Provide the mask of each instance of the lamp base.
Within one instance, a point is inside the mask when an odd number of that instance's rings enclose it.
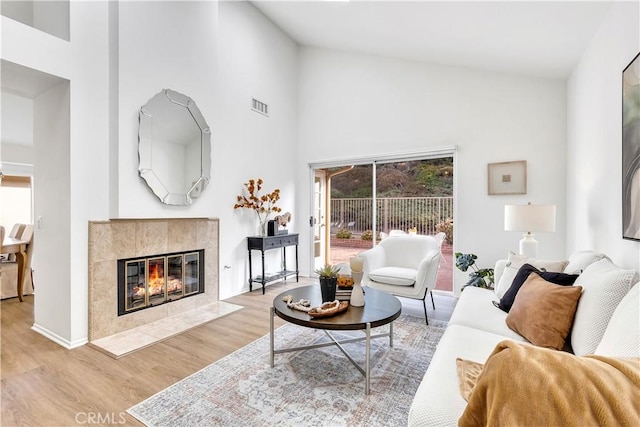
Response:
[[[519,249],[520,255],[526,256],[530,258],[536,258],[537,256],[538,242],[534,238],[532,233],[528,232],[523,235],[523,239],[520,240],[519,245]]]

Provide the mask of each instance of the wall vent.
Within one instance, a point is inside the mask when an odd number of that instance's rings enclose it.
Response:
[[[264,115],[268,117],[269,116],[268,111],[268,105],[254,98],[252,98],[252,105],[251,109],[254,111]]]

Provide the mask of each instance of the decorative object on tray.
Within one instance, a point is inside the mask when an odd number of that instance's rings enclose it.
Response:
[[[354,283],[354,279],[351,275],[347,275],[339,274],[337,280],[336,299],[342,301],[349,301],[351,297],[351,293],[353,288]]]
[[[348,308],[349,302],[345,301],[341,301],[335,300],[335,301],[323,303],[321,306],[312,308],[308,313],[311,317],[316,318],[321,318],[330,317],[343,312]]]
[[[259,236],[266,236],[265,228],[269,215],[273,212],[280,212],[282,208],[275,206],[280,197],[280,190],[277,188],[270,193],[261,195],[259,193],[262,188],[263,180],[259,177],[257,180],[251,179],[244,184],[245,188],[242,194],[237,197],[237,202],[234,206],[234,209],[245,208],[254,210],[258,216],[259,224]]]
[[[305,299],[302,299],[297,302],[293,302],[293,297],[290,295],[285,295],[287,296],[283,297],[283,301],[287,303],[287,307],[294,309],[299,311],[308,312],[312,309],[310,305],[310,301]]]
[[[351,293],[350,304],[357,307],[361,307],[365,305],[364,294],[363,290],[361,286],[361,282],[363,275],[364,258],[356,256],[350,258],[350,266],[354,283],[353,289]]]
[[[267,222],[267,235],[272,236],[288,234],[287,225],[291,220],[292,216],[290,212],[287,212],[281,215],[277,215],[274,219]]]
[[[352,289],[354,284],[354,280],[352,276],[348,275],[338,275],[337,280],[337,285],[339,289]]]
[[[323,268],[317,269],[316,268],[315,273],[319,275],[319,280],[321,289],[322,297],[322,302],[330,302],[335,300],[336,291],[337,283],[337,278],[340,267],[338,266],[333,266],[327,263]]]

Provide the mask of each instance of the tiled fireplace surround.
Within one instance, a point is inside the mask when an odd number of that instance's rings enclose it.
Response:
[[[218,262],[219,258],[219,219],[198,218],[188,219],[118,219],[106,221],[93,221],[89,223],[89,341],[91,342],[180,313],[216,302],[219,298]],[[205,292],[194,296],[121,316],[118,316],[117,296],[117,260],[120,259],[194,250],[205,249]]]

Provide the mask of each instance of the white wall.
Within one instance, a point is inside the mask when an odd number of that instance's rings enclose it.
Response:
[[[72,65],[70,115],[71,124],[70,139],[70,241],[71,249],[69,258],[71,275],[68,282],[59,284],[70,288],[70,322],[69,343],[72,347],[86,342],[88,331],[88,221],[108,218],[109,170],[109,104],[114,101],[109,98],[109,77],[110,71],[108,37],[108,3],[104,1],[93,2],[71,2],[70,8]]]
[[[457,205],[455,216],[455,251],[477,253],[481,267],[490,267],[510,250],[518,251],[519,233],[503,231],[504,204],[550,203],[558,206],[557,232],[537,235],[540,258],[564,257],[565,211],[565,86],[562,80],[538,79],[348,53],[316,48],[302,48],[300,62],[300,84],[298,182],[309,183],[308,162],[388,154],[454,145],[458,146],[455,169]],[[487,163],[511,160],[528,160],[528,193],[522,196],[487,196]],[[298,192],[296,211],[303,217],[309,217],[309,186],[302,186]],[[463,285],[468,277],[464,273],[456,275],[456,287]],[[308,272],[310,259],[308,251],[301,258]],[[305,233],[303,247],[309,247],[309,234]]]
[[[304,216],[298,214],[295,203],[305,183],[296,181],[297,119],[297,45],[248,2],[220,2],[219,7],[219,49],[220,93],[218,119],[213,127],[213,167],[212,181],[217,193],[213,211],[220,219],[220,297],[225,298],[248,290],[247,236],[257,234],[257,221],[255,213],[244,209],[234,210],[233,206],[245,183],[251,178],[264,180],[264,190],[270,192],[276,188],[281,188],[281,199],[278,204],[283,210],[292,212],[293,220],[289,227],[292,233],[305,230]],[[269,118],[250,110],[252,97],[269,104]],[[266,257],[267,271],[280,270],[279,251],[269,251]],[[288,248],[288,269],[293,265],[293,248]],[[258,251],[254,255],[254,276],[257,270],[260,255]]]
[[[196,103],[213,132],[213,151],[220,142],[216,140],[216,104],[219,100],[218,90],[218,33],[218,6],[216,2],[180,2],[150,1],[146,2],[120,2],[118,8],[118,115],[118,172],[117,207],[110,210],[117,212],[116,217],[127,218],[213,217],[218,215],[215,208],[216,184],[214,179],[201,197],[188,207],[164,206],[138,175],[138,112],[147,101],[163,89],[171,89],[191,97]]]
[[[568,81],[567,108],[568,112],[567,173],[567,218],[570,218],[567,231],[567,251],[593,249],[607,253],[619,266],[640,270],[640,243],[622,239],[621,128],[621,85],[622,71],[640,50],[640,5],[636,2],[615,2],[595,37],[584,53]]]
[[[18,1],[3,1],[1,7],[2,16],[3,15],[65,40],[69,40],[69,0],[56,1],[52,0],[42,0],[38,1],[28,0],[20,0]]]
[[[252,178],[262,177],[268,190],[279,187],[284,195],[279,206],[292,211],[295,191],[295,172],[293,167],[296,139],[296,95],[297,45],[248,2],[121,2],[118,8],[119,31],[118,114],[119,126],[117,206],[110,209],[122,218],[182,217],[216,217],[220,219],[220,299],[248,290],[246,235],[256,234],[256,223],[252,212],[233,211],[236,195],[240,193],[243,183]],[[162,205],[138,175],[138,111],[149,99],[163,88],[170,88],[194,98],[212,131],[212,163],[210,184],[193,204],[187,208]],[[250,111],[252,96],[270,105],[270,117],[265,117]],[[274,252],[268,256],[268,265],[280,266]]]
[[[43,217],[42,226],[34,231],[34,257],[32,264],[34,271],[34,283],[40,283],[37,296],[34,300],[34,329],[61,343],[71,343],[71,311],[87,308],[86,303],[76,308],[71,305],[71,244],[71,223],[70,218],[71,204],[70,181],[70,97],[69,82],[63,82],[37,97],[34,102],[34,135],[35,151],[34,174],[34,217]]]
[[[0,161],[14,163],[33,164],[33,100],[4,90],[1,93],[1,118]]]

